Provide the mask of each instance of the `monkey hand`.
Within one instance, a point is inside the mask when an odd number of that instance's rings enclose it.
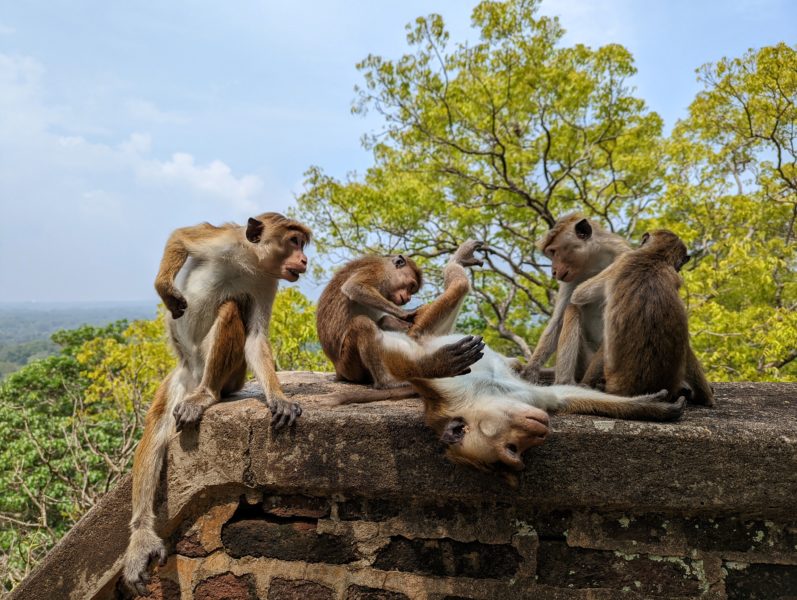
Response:
[[[380,329],[384,331],[390,331],[407,332],[412,325],[412,320],[414,317],[415,313],[409,313],[410,317],[409,319],[402,319],[395,317],[392,315],[385,315],[379,319],[377,324]]]
[[[467,336],[456,342],[443,346],[432,353],[424,362],[422,378],[445,378],[470,373],[470,366],[482,358],[485,345],[481,337]]]
[[[540,380],[541,369],[540,366],[534,363],[529,363],[521,370],[521,377],[528,382],[532,384],[539,384]]]
[[[293,424],[296,418],[302,414],[302,408],[298,403],[292,402],[281,396],[274,396],[267,400],[268,407],[272,414],[271,425],[275,430],[280,429],[287,425],[289,426]]]
[[[148,570],[150,563],[156,560],[161,567],[166,564],[167,555],[165,547],[162,541],[153,531],[145,529],[137,529],[132,532],[128,548],[125,554],[123,564],[123,578],[127,585],[139,595],[148,595],[147,586],[150,580]]]
[[[177,288],[172,287],[170,290],[162,295],[164,303],[171,314],[173,319],[177,319],[184,315],[187,308],[187,301]]]
[[[484,250],[486,247],[484,242],[470,239],[463,243],[452,256],[451,261],[459,264],[464,267],[479,266],[483,266],[483,261],[474,256],[475,251],[480,250]]]

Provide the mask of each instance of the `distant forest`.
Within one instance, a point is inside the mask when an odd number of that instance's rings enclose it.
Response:
[[[156,314],[156,302],[121,303],[16,303],[0,304],[0,379],[32,361],[57,353],[58,348],[49,337],[56,331],[63,329],[73,329],[85,324],[96,325],[104,325],[118,320],[153,319]]]

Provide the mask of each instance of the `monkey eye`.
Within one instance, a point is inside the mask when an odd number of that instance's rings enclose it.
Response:
[[[394,263],[396,267],[397,268],[401,268],[405,266],[406,264],[406,259],[402,256],[404,255],[399,255],[394,259]]]

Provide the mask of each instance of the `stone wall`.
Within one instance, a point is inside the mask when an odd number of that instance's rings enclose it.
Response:
[[[268,429],[268,414],[251,388],[245,399],[221,404],[208,412],[198,435],[175,436],[164,475],[160,515],[172,555],[150,584],[150,599],[345,599],[672,598],[797,599],[797,384],[717,384],[719,409],[690,407],[681,421],[673,424],[642,423],[583,416],[553,417],[554,433],[543,447],[529,452],[519,488],[512,490],[497,478],[445,462],[432,434],[423,424],[418,400],[334,408],[320,408],[316,397],[341,386],[318,374],[284,373],[285,391],[301,400],[306,410],[293,431],[274,434]],[[127,540],[129,486],[126,482],[87,515],[12,596],[16,598],[111,598],[124,596],[118,585],[120,558]]]

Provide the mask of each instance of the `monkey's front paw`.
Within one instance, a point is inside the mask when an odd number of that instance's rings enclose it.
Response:
[[[151,579],[148,571],[150,564],[156,562],[161,566],[166,564],[167,554],[166,549],[161,539],[152,531],[140,529],[132,533],[128,547],[124,557],[123,578],[126,584],[139,595],[148,595],[147,585]]]
[[[271,425],[275,430],[280,429],[287,425],[289,426],[293,424],[296,418],[302,414],[302,408],[298,403],[292,402],[284,398],[273,398],[268,401],[268,406],[272,414]]]
[[[201,403],[185,400],[176,406],[173,412],[176,424],[176,429],[178,432],[188,427],[194,427],[198,425],[202,417],[206,407]]]
[[[185,312],[187,308],[187,301],[180,292],[173,288],[163,299],[164,303],[171,314],[173,319],[179,319]]]
[[[483,261],[475,257],[474,254],[477,250],[481,250],[485,249],[485,244],[481,241],[470,239],[465,242],[460,246],[452,257],[452,261],[456,262],[464,267],[479,266],[483,266]]]
[[[540,380],[540,367],[533,365],[526,365],[521,372],[521,377],[528,382],[532,384],[539,384]]]
[[[434,352],[429,363],[430,371],[430,377],[435,378],[453,377],[470,373],[470,366],[482,358],[485,345],[481,337],[467,336],[458,341],[444,346]]]

